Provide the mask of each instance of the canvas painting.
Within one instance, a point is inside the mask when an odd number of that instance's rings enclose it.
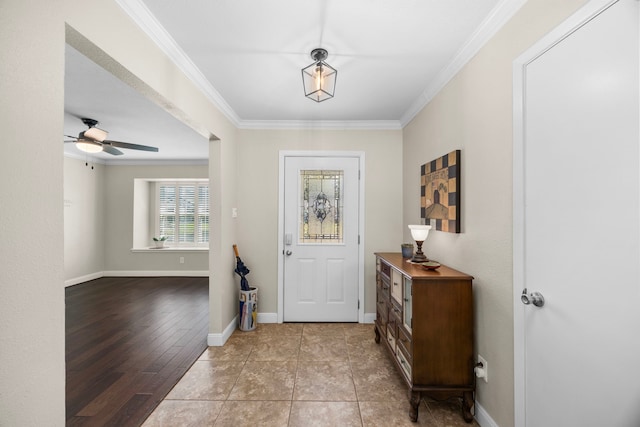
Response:
[[[427,224],[432,224],[434,229],[449,232],[460,233],[460,150],[456,150],[421,166],[421,218],[425,219]]]

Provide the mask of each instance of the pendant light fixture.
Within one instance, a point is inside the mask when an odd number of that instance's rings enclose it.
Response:
[[[302,74],[305,96],[317,102],[321,102],[334,97],[334,94],[337,76],[337,70],[325,62],[328,55],[327,50],[320,48],[313,49],[310,55],[314,62],[308,66],[302,69]]]

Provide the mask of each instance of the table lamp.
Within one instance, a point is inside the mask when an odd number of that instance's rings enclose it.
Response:
[[[407,225],[411,231],[412,238],[416,241],[417,246],[417,250],[410,262],[420,263],[428,261],[428,259],[422,251],[422,244],[426,239],[432,226],[428,225]]]

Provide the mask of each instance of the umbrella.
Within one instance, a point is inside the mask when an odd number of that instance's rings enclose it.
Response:
[[[236,259],[236,264],[235,273],[239,275],[241,279],[240,286],[241,284],[241,290],[245,291],[249,291],[250,289],[248,282],[245,276],[251,271],[244,264],[239,256],[237,245],[234,244],[233,247]]]

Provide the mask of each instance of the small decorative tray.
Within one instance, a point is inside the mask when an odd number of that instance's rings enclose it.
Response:
[[[441,264],[437,262],[433,261],[427,261],[419,264],[427,270],[435,270],[441,266]]]

